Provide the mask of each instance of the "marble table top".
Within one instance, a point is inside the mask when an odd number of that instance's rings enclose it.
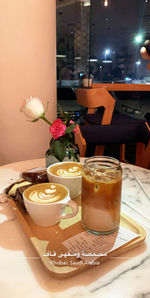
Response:
[[[121,298],[150,298],[150,171],[142,168],[126,164],[122,164],[123,172],[123,177],[122,200],[121,211],[134,220],[146,230],[147,235],[145,240],[137,247],[98,266],[91,266],[92,268],[77,275],[63,280],[53,278],[46,270],[41,261],[24,232],[21,226],[7,202],[0,205],[0,298],[34,297],[38,298],[57,297],[99,297],[106,298],[110,297]],[[39,160],[25,161],[7,165],[0,167],[0,191],[2,192],[3,188],[18,178],[20,172],[31,168],[44,166],[44,158]]]

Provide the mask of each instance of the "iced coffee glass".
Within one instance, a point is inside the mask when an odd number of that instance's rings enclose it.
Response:
[[[118,229],[120,221],[121,192],[122,182],[122,171],[119,160],[110,157],[104,156],[95,156],[86,159],[83,166],[82,189],[82,202],[81,200],[82,208],[81,218],[83,227],[90,232],[97,234],[108,234],[113,232]]]

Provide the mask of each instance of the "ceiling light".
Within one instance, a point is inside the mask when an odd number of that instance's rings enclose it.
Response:
[[[104,60],[101,62],[106,63],[112,63],[112,60]]]
[[[55,56],[58,58],[66,58],[68,56],[64,55],[59,55],[59,54]]]
[[[83,6],[86,7],[91,5],[91,0],[86,0],[83,2]]]
[[[97,62],[99,60],[97,59],[91,59],[93,58],[89,59],[88,61],[93,62]]]
[[[108,0],[104,0],[104,6],[107,7],[108,5]]]
[[[78,57],[74,57],[75,60],[81,60],[81,57],[77,56]]]

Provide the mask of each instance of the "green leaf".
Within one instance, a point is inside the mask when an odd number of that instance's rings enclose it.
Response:
[[[60,162],[63,161],[64,157],[65,159],[66,153],[66,148],[64,144],[65,143],[63,143],[59,140],[55,140],[52,145],[52,149],[55,155],[55,156]]]
[[[54,144],[54,139],[52,138],[51,137],[50,143],[50,147],[52,147],[53,142]]]
[[[69,137],[72,141],[74,139],[74,135],[71,133],[70,132]]]
[[[60,113],[63,117],[63,111],[60,105],[58,103],[58,106],[60,110]]]
[[[40,117],[41,119],[45,116],[45,112],[41,113]]]
[[[76,125],[74,124],[69,125],[66,129],[65,132],[65,133],[70,134],[72,132],[73,132],[74,129]]]
[[[64,112],[64,118],[69,121],[71,120],[71,119],[68,113],[66,112]]]
[[[63,118],[69,121],[70,121],[70,117],[68,113],[63,111],[60,105],[58,104],[60,111],[60,113],[62,117]]]
[[[49,101],[47,103],[46,109],[44,114],[45,116],[45,112],[46,113],[48,109]]]
[[[67,145],[68,147],[69,139],[70,138],[65,138],[63,141],[63,142],[66,148]]]

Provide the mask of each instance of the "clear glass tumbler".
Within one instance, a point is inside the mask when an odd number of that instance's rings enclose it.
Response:
[[[82,198],[81,202],[82,208],[81,219],[83,227],[90,232],[97,234],[108,234],[113,232],[118,229],[120,221],[121,194],[122,182],[122,171],[120,163],[117,159],[105,156],[95,156],[86,159],[83,166],[82,189]]]

